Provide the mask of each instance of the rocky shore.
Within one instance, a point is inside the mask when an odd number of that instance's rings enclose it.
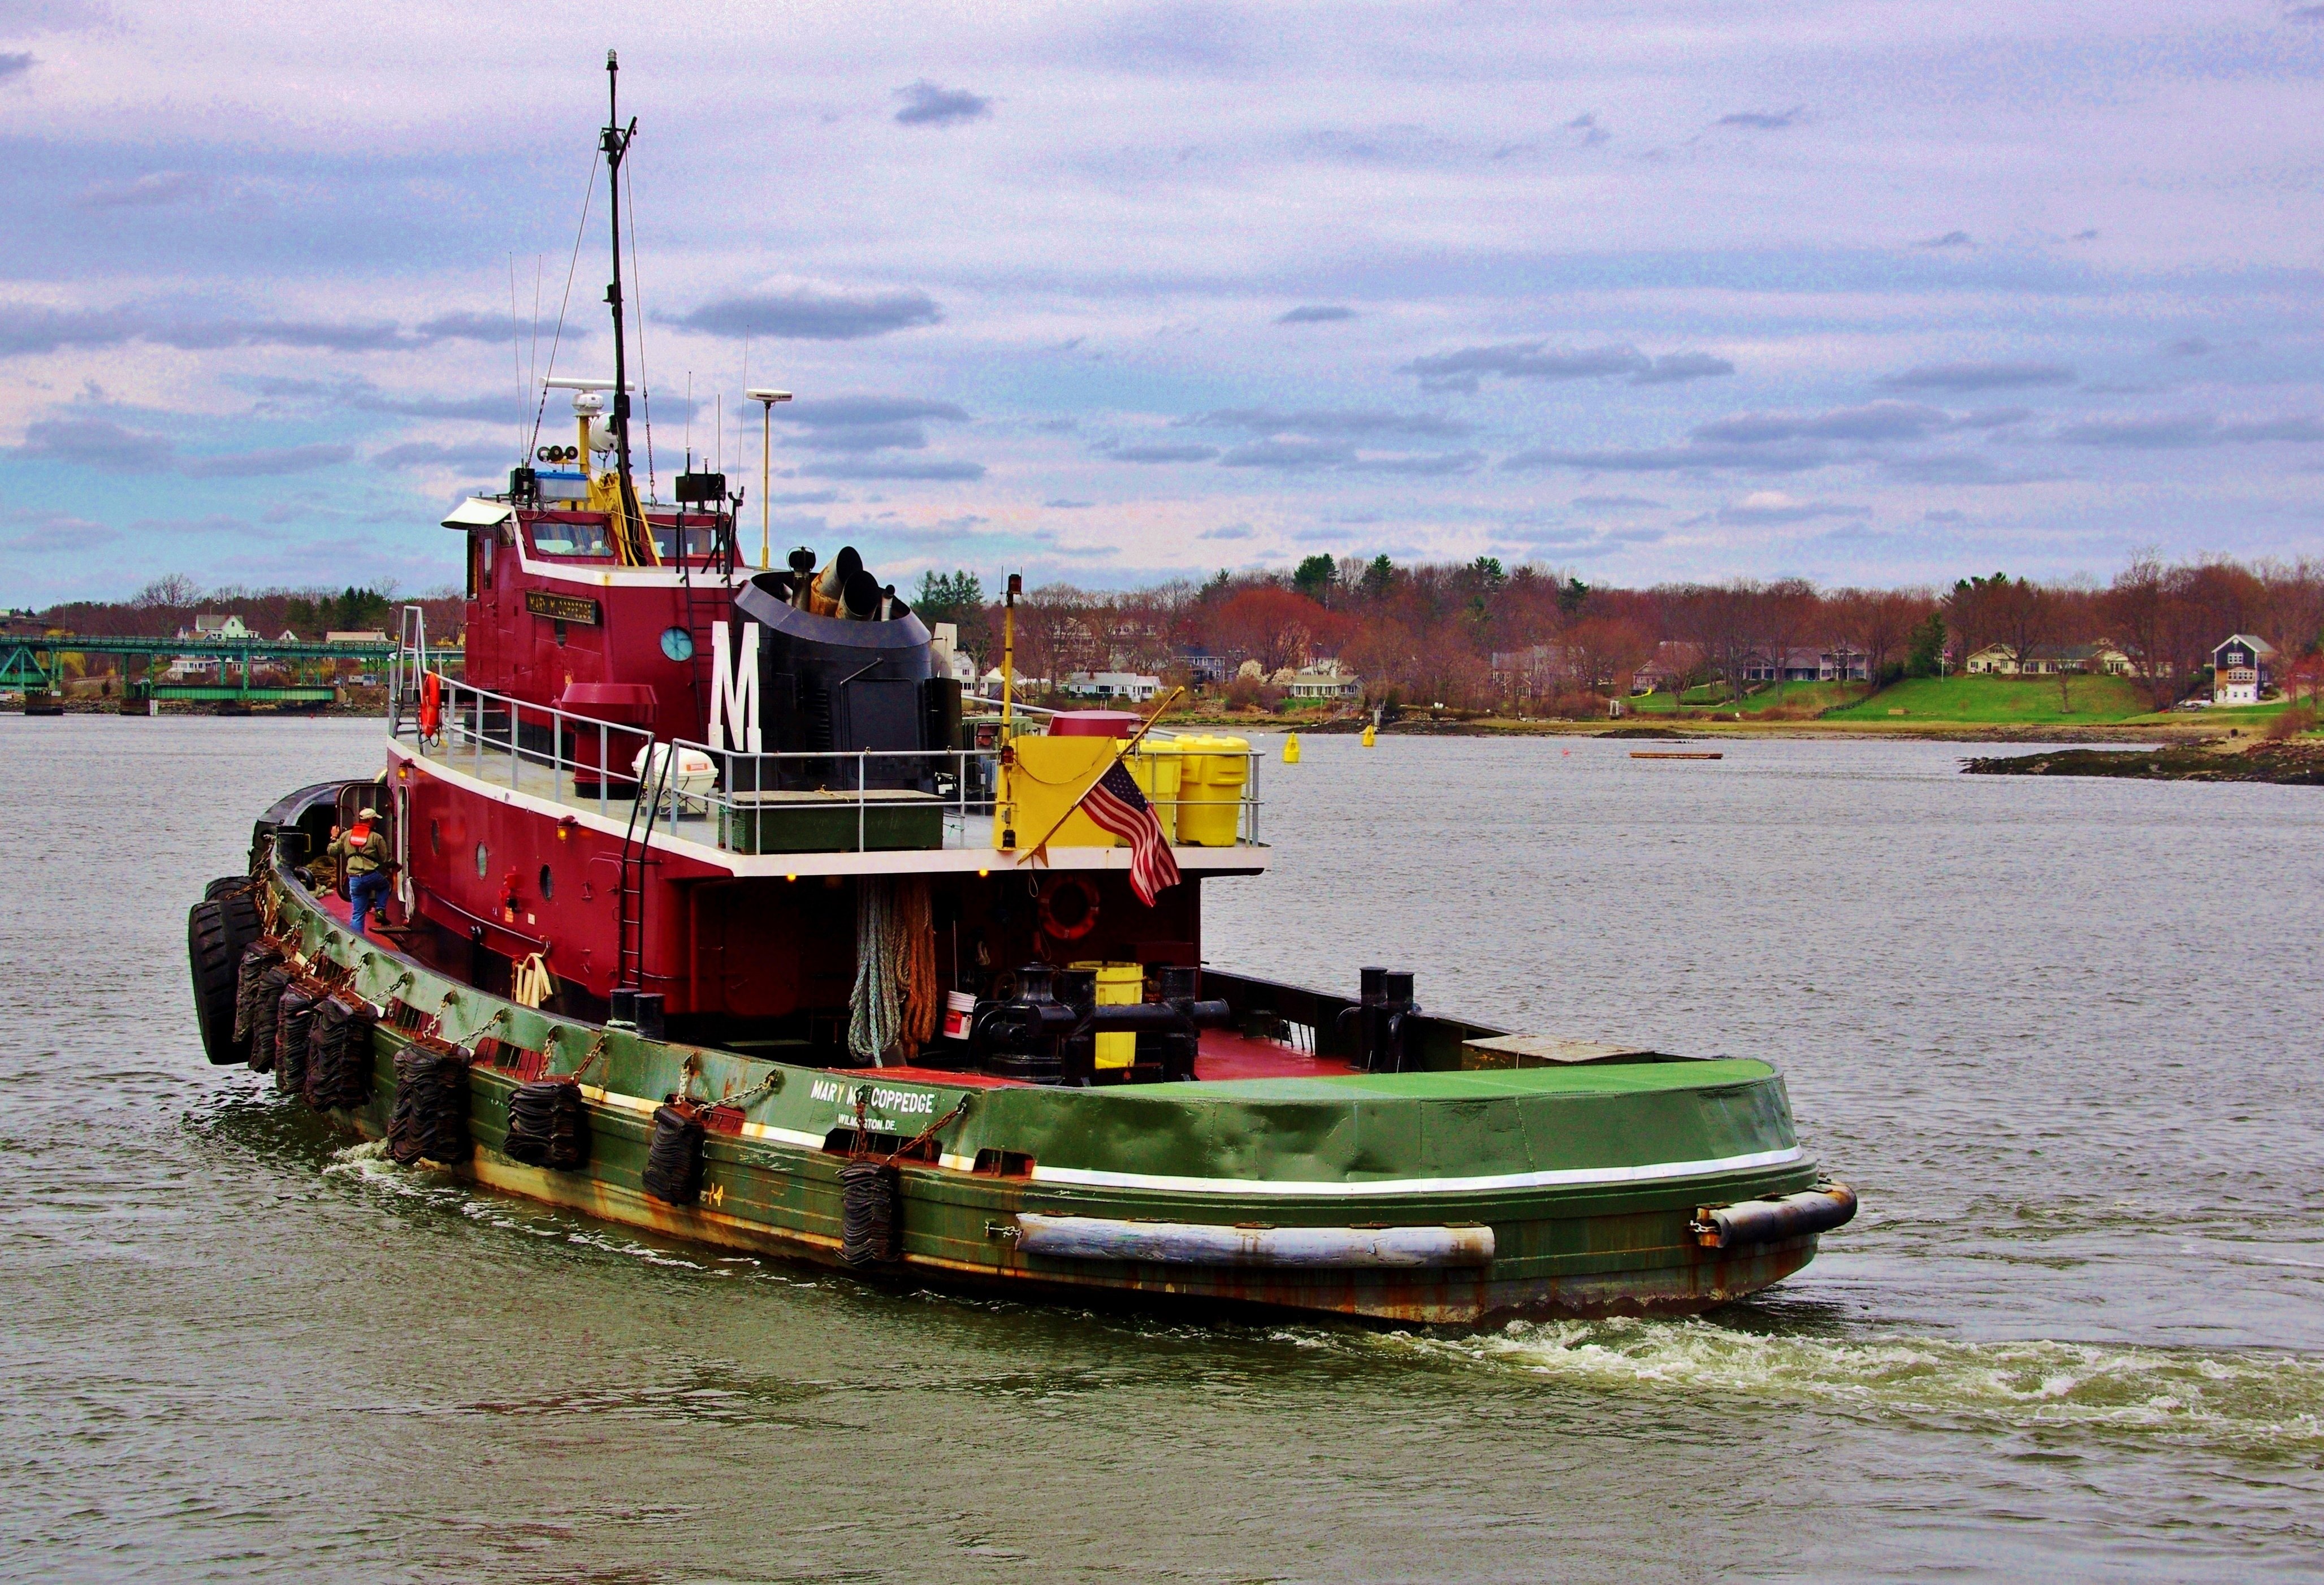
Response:
[[[2038,753],[1971,758],[1963,762],[1964,773],[1992,775],[2041,775],[2221,782],[2258,782],[2288,785],[2324,786],[2324,740],[2297,739],[2280,742],[2261,742],[2238,750],[2172,745],[2146,751],[2064,749]]]

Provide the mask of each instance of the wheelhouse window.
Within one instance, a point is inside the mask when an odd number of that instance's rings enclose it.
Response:
[[[712,554],[715,543],[714,525],[688,523],[684,528],[685,547],[682,552],[678,549],[678,530],[672,525],[654,524],[652,530],[657,553],[665,561],[676,560],[682,555],[688,558],[706,558]]]
[[[613,555],[607,522],[601,517],[576,520],[548,519],[536,520],[529,525],[535,553],[547,556],[604,558]]]

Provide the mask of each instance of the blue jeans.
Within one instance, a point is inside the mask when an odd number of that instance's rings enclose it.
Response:
[[[387,876],[379,870],[350,877],[348,887],[355,931],[359,935],[364,933],[367,912],[376,910],[384,923],[389,888]]]

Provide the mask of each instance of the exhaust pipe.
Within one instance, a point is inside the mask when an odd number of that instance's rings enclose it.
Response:
[[[1844,1184],[1828,1182],[1814,1188],[1777,1199],[1748,1201],[1723,1206],[1700,1207],[1689,1226],[1700,1248],[1729,1249],[1796,1239],[1833,1230],[1851,1221],[1858,1209],[1856,1193]]]

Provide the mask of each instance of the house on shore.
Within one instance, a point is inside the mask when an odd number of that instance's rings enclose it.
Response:
[[[1658,643],[1655,656],[1633,672],[1629,692],[1635,696],[1666,691],[1677,692],[1683,689],[1688,678],[1704,670],[1702,647],[1689,642],[1665,640]]]
[[[1062,681],[1061,691],[1070,697],[1142,703],[1151,701],[1163,685],[1159,676],[1117,671],[1078,671],[1068,674]]]
[[[1868,655],[1864,651],[1844,644],[1831,647],[1792,647],[1781,652],[1780,659],[1775,650],[1756,650],[1748,655],[1741,665],[1745,683],[1868,681]]]
[[[2213,703],[2217,705],[2257,705],[2273,687],[2273,665],[2278,653],[2274,646],[2254,635],[2237,633],[2222,641],[2212,652],[2213,681]]]
[[[1342,671],[1336,662],[1325,662],[1302,668],[1294,673],[1286,687],[1292,698],[1346,701],[1361,697],[1363,685],[1360,676]]]
[[[1968,674],[2020,677],[2054,677],[2062,673],[2131,677],[2138,674],[2136,663],[2120,648],[2103,639],[2087,643],[2033,646],[2022,658],[2012,646],[2001,643],[1987,644],[1967,657],[1963,668]]]

